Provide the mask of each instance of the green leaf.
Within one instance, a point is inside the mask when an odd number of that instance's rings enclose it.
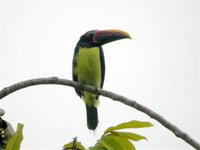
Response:
[[[147,140],[147,138],[138,134],[134,133],[126,132],[120,132],[112,131],[111,134],[112,136],[112,134],[118,136],[125,138],[127,138],[129,140],[136,141],[143,140]]]
[[[19,123],[18,122],[17,130],[9,140],[7,146],[6,145],[6,150],[20,150],[20,146],[23,139],[23,129],[24,125]]]
[[[97,144],[94,146],[89,148],[89,150],[108,150],[106,148],[98,144]]]
[[[80,143],[82,142],[76,142],[76,148],[80,149],[81,150],[85,150],[85,147]],[[73,142],[71,142],[69,143],[64,145],[63,148],[65,149],[69,148],[67,149],[71,148],[71,150],[73,146]]]
[[[109,135],[102,137],[98,142],[103,145],[106,149],[111,150],[135,150],[135,148],[133,144],[128,140],[125,138],[113,135]]]
[[[125,122],[127,123],[122,123],[116,126],[112,127],[110,127],[104,131],[104,135],[105,134],[112,131],[117,130],[123,129],[134,128],[141,128],[154,126],[149,122],[144,122],[138,121],[134,120],[136,121]]]
[[[122,148],[120,144],[110,136],[105,136],[103,137],[97,142],[103,145],[106,149],[111,150],[121,150]]]

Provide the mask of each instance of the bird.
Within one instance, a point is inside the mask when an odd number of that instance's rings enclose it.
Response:
[[[118,40],[124,39],[127,38],[131,39],[131,36],[126,32],[121,30],[115,29],[108,29],[106,30],[91,30],[82,35],[76,45],[74,52],[72,64],[72,75],[73,81],[80,83],[80,85],[84,84],[88,85],[93,86],[96,88],[103,88],[104,81],[105,77],[105,66],[104,53],[102,47],[102,45]],[[80,87],[75,87],[75,91],[80,98],[82,98],[86,106],[87,124],[88,129],[93,131],[97,128],[98,124],[98,114],[97,107],[99,103],[99,95],[86,91],[85,91]]]

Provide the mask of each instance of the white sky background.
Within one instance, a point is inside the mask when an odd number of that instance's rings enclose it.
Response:
[[[71,79],[71,67],[74,48],[80,36],[89,30],[96,29],[111,29],[113,28],[125,30],[133,37],[133,40],[123,40],[111,43],[103,46],[106,64],[106,73],[104,89],[109,90],[133,99],[157,112],[176,125],[200,142],[200,107],[198,91],[198,60],[199,54],[198,49],[199,43],[198,16],[199,6],[198,1],[116,1],[112,0],[98,1],[80,1],[76,0],[62,1],[26,1],[14,0],[16,1],[3,0],[1,3],[1,14],[0,18],[1,32],[1,51],[0,58],[1,62],[0,79],[0,88],[2,88],[23,80],[34,78],[56,76],[62,78]],[[5,109],[6,113],[4,117],[7,120],[16,128],[18,122],[24,123],[24,139],[22,145],[22,149],[26,150],[31,149],[61,149],[64,144],[72,140],[76,135],[81,142],[88,147],[93,145],[107,127],[115,125],[122,122],[133,120],[149,121],[153,123],[155,127],[139,130],[131,130],[146,136],[150,141],[142,141],[135,144],[137,149],[185,149],[189,150],[194,149],[181,140],[177,138],[168,130],[144,114],[122,104],[100,96],[101,103],[98,110],[99,116],[99,124],[95,135],[88,131],[86,124],[86,116],[84,104],[75,93],[73,88],[55,85],[46,85],[27,88],[8,96],[1,101],[1,108]]]

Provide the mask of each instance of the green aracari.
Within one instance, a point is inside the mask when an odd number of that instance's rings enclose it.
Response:
[[[103,50],[101,46],[107,43],[118,40],[122,39],[129,38],[131,39],[130,35],[126,32],[125,31],[117,30],[113,29],[115,30],[92,30],[87,32],[81,36],[76,46],[74,51],[72,71],[73,77],[73,81],[79,82],[81,84],[85,84],[93,86],[97,88],[102,88],[104,83],[105,73],[105,66],[104,55]],[[99,99],[99,95],[94,94],[90,92],[82,90],[81,87],[79,88],[75,88],[76,93],[82,98],[85,103],[86,106],[87,122],[88,129],[93,130],[95,130],[98,124],[98,117],[97,106],[99,102],[98,97]]]

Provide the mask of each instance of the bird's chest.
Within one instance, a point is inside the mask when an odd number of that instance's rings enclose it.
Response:
[[[81,48],[79,51],[77,58],[77,70],[78,80],[84,83],[95,86],[99,86],[100,85],[101,77],[101,66],[100,55],[100,51],[98,47],[93,47],[95,48]]]

